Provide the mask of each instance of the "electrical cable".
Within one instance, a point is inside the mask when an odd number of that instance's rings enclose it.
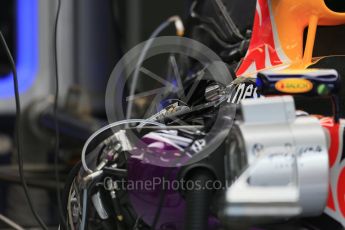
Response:
[[[162,189],[159,195],[159,199],[157,208],[154,216],[153,221],[150,227],[151,230],[156,230],[156,225],[157,225],[161,214],[161,210],[162,210],[166,195],[167,191],[168,190]],[[175,168],[170,168],[168,171],[167,170],[163,176],[163,179],[169,178],[174,169]],[[196,140],[196,139],[191,143],[189,144],[189,148]],[[179,161],[175,162],[178,163],[178,162]]]
[[[89,145],[92,141],[95,138],[100,134],[109,129],[112,128],[119,126],[119,125],[137,123],[145,124],[158,125],[156,126],[166,127],[165,125],[157,122],[145,120],[146,119],[127,119],[129,120],[118,121],[110,124],[101,128],[91,135],[85,143],[83,147],[81,157],[82,165],[84,169],[88,174],[92,174],[94,172],[87,166],[86,159],[86,153]]]
[[[17,123],[16,127],[15,134],[17,141],[17,147],[18,165],[20,180],[23,187],[26,198],[30,209],[36,220],[42,228],[42,229],[47,230],[48,228],[47,227],[37,212],[33,205],[32,201],[24,174],[23,163],[23,158],[21,146],[21,128],[20,124],[21,118],[21,109],[19,91],[17,72],[14,60],[13,59],[11,52],[1,31],[0,32],[0,37],[1,43],[5,50],[8,59],[13,73],[13,79],[15,96],[16,116],[16,123]]]
[[[228,13],[226,7],[222,1],[223,0],[215,0],[211,2],[219,9],[220,13],[223,17],[225,21],[225,25],[228,30],[229,33],[240,41],[244,39],[244,38],[240,31],[237,27]]]
[[[216,30],[215,31],[214,33],[221,37],[220,39],[228,41],[229,39],[228,37],[221,28],[214,18],[208,17],[202,16],[204,17],[199,16],[197,13],[193,12],[191,16],[194,21],[194,23],[198,25],[203,24],[205,24],[212,29]]]
[[[168,19],[159,25],[151,35],[147,41],[139,57],[134,74],[133,81],[131,85],[130,90],[129,97],[133,97],[134,96],[139,76],[140,68],[141,67],[148,52],[151,47],[154,40],[160,33],[172,23],[175,23],[175,26],[177,33],[178,36],[182,36],[184,35],[184,31],[185,29],[182,20],[177,16],[173,16]],[[130,119],[131,117],[133,106],[133,100],[130,100],[128,103],[126,115],[126,119]]]
[[[153,221],[150,227],[151,230],[156,230],[156,225],[157,225],[160,218],[161,213],[167,192],[167,190],[163,188],[162,188],[161,192],[160,190],[158,205],[154,216]],[[174,171],[174,167],[172,167],[164,173],[163,178],[165,180],[167,180],[170,176],[173,171]],[[189,145],[186,149],[190,148],[195,142],[198,139],[194,139]],[[180,163],[180,159],[175,162],[175,164]]]
[[[177,99],[167,99],[166,101],[170,102],[170,103],[175,101],[180,103],[186,106],[188,106],[188,104],[181,100]]]
[[[234,22],[230,16],[227,11],[227,9],[223,2],[220,0],[216,0],[212,1],[213,6],[218,10],[217,14],[221,14],[220,15],[219,19],[223,19],[222,23],[218,23],[213,17],[201,16],[195,10],[198,4],[196,0],[191,6],[190,9],[190,14],[191,18],[202,23],[206,24],[211,25],[222,38],[222,40],[227,40],[232,39],[230,40],[236,39],[238,43],[239,42],[244,39],[244,38],[239,29]],[[220,24],[221,24],[225,26],[226,34],[223,30],[219,25]]]
[[[86,187],[83,191],[83,202],[82,215],[82,219],[81,223],[80,228],[79,230],[85,230],[86,223],[87,213],[87,189]]]
[[[7,225],[16,230],[24,230],[24,228],[20,226],[16,223],[10,219],[1,214],[0,215],[0,220]]]
[[[207,33],[220,45],[225,49],[229,49],[230,50],[238,48],[241,44],[242,42],[243,41],[232,44],[229,44],[224,41],[220,38],[218,36],[211,28],[206,25],[200,24],[202,25],[198,25],[194,28],[198,29],[203,30]]]
[[[166,126],[162,124],[157,122],[145,120],[143,119],[128,119],[130,120],[125,120],[112,123],[100,129],[91,135],[87,141],[85,143],[83,147],[81,158],[82,164],[82,166],[87,173],[91,174],[94,172],[87,166],[86,159],[86,152],[90,143],[91,143],[93,139],[97,137],[98,135],[111,128],[117,127],[117,126],[125,124],[136,123],[156,125],[159,126],[164,127]],[[82,220],[81,226],[80,230],[84,230],[86,222],[86,215],[87,195],[87,188],[85,188],[84,191],[83,203]]]
[[[186,177],[186,183],[189,182],[198,183],[202,189],[198,188],[191,189],[186,191],[185,197],[186,203],[186,214],[185,221],[184,226],[185,224],[184,230],[208,230],[208,223],[209,207],[211,203],[212,197],[214,193],[214,190],[209,188],[207,190],[207,183],[215,179],[212,172],[208,169],[202,168],[197,168],[191,170]]]
[[[61,221],[64,228],[66,228],[66,224],[63,210],[62,205],[61,191],[59,186],[60,184],[60,178],[58,166],[59,150],[60,142],[59,121],[58,123],[57,113],[59,101],[59,83],[58,60],[58,37],[57,39],[58,33],[58,24],[61,8],[61,0],[57,0],[58,3],[54,27],[54,39],[53,43],[54,47],[54,56],[55,78],[55,90],[53,110],[53,114],[55,130],[55,135],[54,158],[54,169],[56,181],[56,191],[58,207],[58,212],[60,216],[60,221]]]
[[[170,23],[175,22],[175,27],[179,36],[183,36],[184,32],[184,26],[181,19],[179,17],[175,16],[170,18],[161,24],[151,35],[149,39],[145,45],[137,63],[136,69],[135,69],[133,82],[131,85],[130,89],[130,93],[129,95],[130,97],[134,95],[139,75],[140,68],[143,63],[144,59],[154,40],[162,31],[170,25]],[[133,105],[133,101],[129,101],[127,108],[126,118],[130,120],[131,116]],[[154,226],[158,223],[159,216],[155,215],[155,217],[152,225]],[[166,197],[162,194],[161,193],[160,199],[160,203],[164,203],[164,197]],[[158,211],[156,212],[160,213],[160,207],[158,207]]]

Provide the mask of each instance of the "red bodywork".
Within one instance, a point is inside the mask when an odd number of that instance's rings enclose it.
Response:
[[[270,0],[258,0],[257,5],[252,37],[248,51],[236,73],[239,76],[253,75],[260,70],[270,68],[281,68],[281,66],[288,66],[290,61],[284,53],[283,49],[281,49],[279,40],[275,26],[274,19],[270,10]],[[340,223],[345,227],[345,148],[344,144],[345,134],[345,120],[341,120],[340,123],[335,123],[332,118],[321,118],[320,121],[323,126],[328,130],[331,141],[329,150],[330,178],[329,194],[327,206],[324,212]]]

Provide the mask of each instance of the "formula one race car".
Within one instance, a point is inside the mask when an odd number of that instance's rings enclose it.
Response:
[[[200,67],[195,59],[179,58],[184,67],[179,73],[185,76],[183,91],[167,94],[168,103],[159,102],[163,109],[142,119],[128,119],[112,123],[92,135],[84,146],[81,162],[72,170],[65,190],[64,209],[66,218],[61,226],[70,229],[183,229],[187,230],[218,229],[303,229],[338,230],[345,228],[345,157],[343,146],[345,128],[343,100],[344,96],[341,79],[345,72],[345,56],[338,55],[326,56],[325,51],[333,52],[337,38],[343,43],[340,32],[345,21],[345,0],[261,0],[255,1],[230,0],[227,5],[221,0],[193,1],[187,22],[188,28],[186,36],[207,45],[226,62],[227,74],[237,77],[228,83],[217,81],[217,77],[203,79],[213,73]],[[321,41],[329,36],[329,42]],[[314,57],[317,52],[321,57]]]

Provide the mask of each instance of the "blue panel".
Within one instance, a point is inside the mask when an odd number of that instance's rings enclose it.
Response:
[[[35,79],[37,75],[38,67],[38,21],[38,0],[17,0],[17,58],[16,62],[18,74],[19,86],[20,93],[24,93],[32,87],[35,82]],[[13,83],[12,74],[11,74],[0,79],[0,99],[10,98],[14,96],[14,90]]]

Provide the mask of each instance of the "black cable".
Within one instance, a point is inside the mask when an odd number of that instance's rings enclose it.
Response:
[[[215,0],[211,2],[217,7],[220,12],[219,12],[223,18],[225,22],[224,22],[230,36],[233,37],[239,41],[243,40],[244,38],[240,31],[236,25],[233,21],[231,17],[228,13],[228,11],[222,0]]]
[[[199,3],[196,3],[192,5],[190,9],[190,17],[194,22],[191,23],[195,24],[193,23],[200,24],[205,24],[216,31],[215,33],[219,35],[217,36],[220,36],[222,40],[225,40],[229,42],[232,39],[228,37],[221,27],[217,22],[214,17],[211,17],[203,15],[202,16],[197,13],[195,9]]]
[[[13,74],[13,79],[15,96],[16,112],[16,120],[17,126],[16,124],[15,134],[17,141],[17,146],[18,166],[20,179],[22,184],[27,201],[31,211],[37,221],[42,228],[42,229],[46,230],[48,229],[47,227],[36,211],[33,205],[29,192],[25,177],[24,178],[23,159],[21,145],[21,128],[20,124],[21,118],[21,111],[19,91],[17,73],[16,67],[11,52],[1,31],[0,32],[0,37],[1,43],[6,52],[7,57],[11,66],[11,67]]]
[[[204,30],[204,32],[208,33],[215,41],[225,49],[231,50],[236,49],[241,45],[242,42],[243,41],[232,44],[228,44],[228,43],[224,41],[220,38],[218,36],[209,26],[202,24],[195,26],[196,29]]]
[[[61,0],[57,0],[58,2],[57,10],[54,27],[54,43],[53,41],[54,49],[54,56],[55,78],[55,92],[53,110],[54,121],[55,131],[55,138],[54,161],[54,168],[56,180],[56,190],[57,196],[58,210],[60,217],[60,221],[64,228],[66,228],[66,223],[64,214],[62,206],[62,202],[60,186],[60,178],[58,166],[59,150],[60,141],[59,137],[60,137],[58,117],[57,110],[58,110],[59,88],[59,83],[58,60],[58,49],[57,45],[58,23],[61,7]]]
[[[188,173],[186,177],[186,184],[189,180],[194,183],[199,183],[200,187],[186,191],[186,212],[185,225],[184,230],[208,230],[208,222],[209,208],[214,190],[207,188],[207,182],[214,180],[212,173],[207,169],[197,168]]]
[[[158,205],[153,219],[153,221],[150,227],[151,230],[156,230],[156,227],[159,221],[166,196],[167,192],[163,185],[161,192],[160,190]],[[175,168],[173,167],[172,167],[168,169],[167,168],[163,176],[163,179],[166,180],[170,177],[173,172]],[[196,140],[195,138],[189,145],[186,149],[187,149],[193,145]],[[175,163],[179,163],[181,162],[178,158]]]
[[[167,192],[163,185],[161,192],[160,190],[159,199],[159,200],[157,208],[154,216],[153,221],[150,227],[151,230],[156,230],[156,225],[157,225],[160,218],[162,208],[163,208],[164,203]],[[173,167],[170,168],[166,170],[163,176],[163,178],[164,180],[169,179],[175,168]],[[186,149],[190,148],[195,142],[198,138],[195,138],[188,146]],[[178,158],[175,162],[176,165],[181,162]]]
[[[161,192],[160,190],[159,199],[159,200],[157,208],[154,216],[153,221],[150,228],[152,229],[150,230],[156,230],[156,227],[160,218],[161,213],[165,199],[166,195],[166,190],[163,185]],[[164,181],[165,180],[169,178],[171,174],[174,170],[173,166],[172,168],[168,169],[163,176]]]

